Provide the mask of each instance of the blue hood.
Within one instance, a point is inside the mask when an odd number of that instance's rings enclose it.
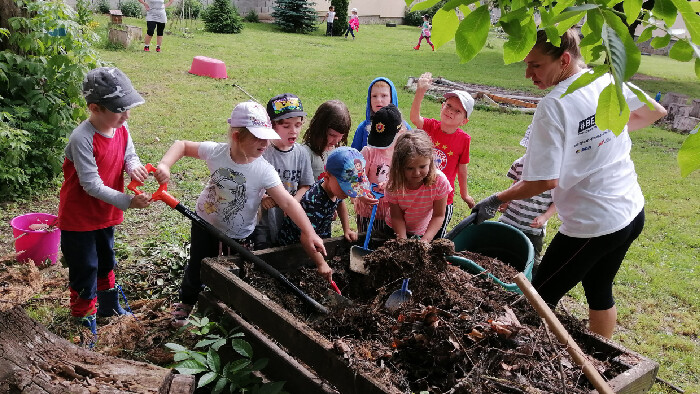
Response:
[[[397,92],[395,87],[393,83],[390,79],[383,77],[378,77],[373,80],[369,85],[366,106],[366,121],[371,123],[371,116],[372,114],[370,102],[371,100],[371,91],[374,84],[378,81],[383,81],[389,84],[391,92],[391,103],[398,107],[398,101]]]

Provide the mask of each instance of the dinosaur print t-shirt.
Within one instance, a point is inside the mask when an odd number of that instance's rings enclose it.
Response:
[[[204,189],[197,200],[196,212],[200,216],[230,237],[236,239],[242,239],[248,237],[253,231],[257,221],[256,215],[263,195],[267,189],[280,185],[281,181],[277,172],[266,160],[261,157],[248,164],[237,164],[230,157],[230,143],[201,142],[198,153],[200,158],[206,161],[207,166],[211,175]]]

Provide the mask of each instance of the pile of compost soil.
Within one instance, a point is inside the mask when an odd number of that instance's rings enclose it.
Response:
[[[523,296],[504,289],[483,274],[473,275],[449,264],[443,256],[455,254],[452,241],[439,240],[429,244],[416,240],[390,240],[365,258],[369,274],[363,275],[349,271],[349,252],[338,254],[328,262],[334,272],[333,277],[345,296],[353,302],[350,306],[338,302],[328,284],[316,272],[315,268],[304,268],[284,275],[306,293],[332,310],[328,315],[311,315],[303,302],[270,277],[245,262],[241,277],[334,343],[334,348],[353,368],[358,369],[405,392],[427,391],[437,393],[520,393],[551,392],[586,393],[592,389],[580,370],[544,326],[534,310]],[[485,268],[499,278],[513,278],[513,269],[495,259],[471,253],[466,257]],[[410,278],[411,299],[393,314],[384,308],[384,303],[391,293],[399,289],[404,278]],[[579,321],[561,315],[562,321],[575,339],[586,330]],[[606,361],[593,360],[596,367],[606,378],[611,378],[622,372]]]

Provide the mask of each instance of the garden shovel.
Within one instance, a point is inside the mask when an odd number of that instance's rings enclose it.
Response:
[[[402,305],[409,301],[413,293],[408,289],[408,285],[410,278],[407,278],[403,280],[401,289],[393,292],[386,301],[384,307],[392,313],[396,312]]]
[[[313,299],[292,283],[282,274],[276,269],[228,236],[182,204],[174,197],[167,192],[167,184],[162,184],[156,192],[152,196],[152,200],[156,201],[160,200],[179,212],[204,229],[216,237],[227,246],[239,253],[242,258],[252,263],[257,267],[264,271],[293,291],[294,293],[318,312],[328,314],[328,309]],[[143,183],[134,180],[126,187],[137,194],[143,193],[136,188]],[[150,172],[155,172],[155,168],[151,164],[147,164],[146,169]]]
[[[373,206],[369,222],[363,247],[353,245],[350,250],[350,267],[351,271],[363,274],[368,274],[365,264],[364,256],[373,251],[368,248],[374,221],[379,203],[378,203]],[[374,190],[375,184],[372,184],[371,189],[373,196],[377,199],[383,198],[384,194]]]

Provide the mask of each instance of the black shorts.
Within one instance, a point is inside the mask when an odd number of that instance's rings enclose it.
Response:
[[[568,291],[581,282],[585,292],[589,308],[593,310],[606,310],[612,308],[615,304],[612,291],[613,282],[627,251],[632,243],[639,235],[643,229],[645,216],[643,209],[626,227],[613,233],[593,238],[576,238],[557,233],[548,247],[532,283],[536,290],[549,305],[554,306]]]
[[[162,22],[148,21],[147,22],[147,33],[145,33],[149,36],[153,36],[154,35],[154,31],[157,30],[157,36],[163,36],[164,34],[164,29],[166,24]]]

